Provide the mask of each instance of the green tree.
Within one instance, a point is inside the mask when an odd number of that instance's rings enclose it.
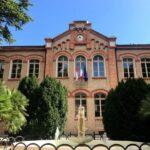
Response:
[[[150,142],[150,129],[149,131],[150,123],[150,92],[149,91],[147,95],[146,96],[146,97],[142,102],[139,113],[140,117],[141,117],[143,129],[141,129],[145,131],[144,134],[144,138],[142,139],[144,139],[148,142]]]
[[[28,98],[29,102],[29,104],[27,108],[27,112],[28,116],[26,116],[27,122],[23,129],[19,134],[23,134],[21,135],[28,137],[26,138],[30,137],[30,138],[34,136],[30,136],[37,131],[34,130],[36,130],[36,126],[37,120],[36,122],[37,114],[37,109],[38,105],[37,96],[38,98],[36,91],[37,89],[38,91],[38,82],[36,77],[34,76],[31,77],[24,77],[20,82],[18,88],[18,90]]]
[[[25,96],[18,91],[16,90],[11,91],[7,88],[5,86],[1,81],[0,83],[0,117],[5,124],[5,126],[6,130],[10,133],[16,133],[20,130],[21,130],[23,126],[26,122],[26,117],[25,119],[26,112],[26,108],[28,104],[28,101]]]
[[[150,91],[147,95],[145,100],[143,100],[140,111],[141,116],[145,118],[150,118]]]
[[[0,82],[0,119],[4,120],[8,120],[9,117],[10,119],[10,114],[9,113],[12,109],[12,105],[10,99],[11,95],[11,91],[8,89],[6,87],[3,82]]]
[[[36,95],[36,91],[38,88],[38,82],[36,77],[34,76],[30,77],[24,77],[20,82],[18,88],[18,90],[22,93],[28,98],[29,102],[29,104],[27,108],[28,117],[27,118],[28,121],[32,119],[36,116],[36,110],[37,104]]]
[[[23,129],[21,128],[25,125],[26,121],[26,117],[24,116],[27,116],[26,110],[27,104],[28,106],[28,101],[26,97],[20,92],[16,90],[14,90],[11,92],[11,96],[10,98],[12,105],[12,110],[10,112],[10,116],[9,121],[6,121],[7,127],[10,133],[16,133],[21,130]]]
[[[137,138],[142,140],[148,129],[144,128],[142,120],[140,119],[139,112],[142,100],[145,99],[146,95],[149,91],[148,86],[144,81],[143,79],[127,79],[127,82],[121,81],[116,88],[111,90],[108,95],[106,99],[104,116],[103,119],[105,129],[109,137],[113,139],[124,140],[129,140],[129,139],[133,140],[137,140]]]
[[[38,119],[37,117],[38,130],[37,128],[40,137],[38,138],[48,138],[53,137],[54,139],[54,136],[57,126],[62,134],[66,120],[67,114],[67,91],[65,87],[61,85],[61,83],[54,79],[49,77],[46,77],[42,83],[41,82],[40,87],[38,93],[38,100],[39,106],[37,107]]]
[[[29,0],[1,0],[0,3],[0,43],[4,40],[10,43],[14,41],[14,40],[11,33],[10,28],[14,27],[15,29],[20,30],[22,29],[23,25],[24,25],[30,21],[31,21],[31,19],[29,15],[27,15],[27,12],[30,5]]]

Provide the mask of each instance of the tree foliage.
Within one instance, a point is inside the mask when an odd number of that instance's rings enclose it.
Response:
[[[12,91],[5,87],[5,86],[1,81],[0,84],[0,117],[5,124],[5,126],[6,130],[10,133],[17,133],[20,129],[21,131],[22,127],[26,122],[26,117],[25,119],[26,112],[26,108],[28,104],[28,101],[24,95],[19,92],[20,91],[14,90]]]
[[[57,127],[58,127],[61,133],[63,131],[66,120],[67,114],[67,92],[66,88],[61,85],[61,83],[54,79],[49,77],[46,77],[42,83],[41,82],[40,87],[38,93],[38,97],[39,107],[37,108],[38,118],[38,124],[39,128],[38,132],[41,137],[39,138],[48,138],[53,137],[54,139],[54,135]]]
[[[36,126],[36,120],[35,120],[37,116],[37,109],[38,103],[36,94],[36,90],[38,90],[38,82],[36,77],[34,76],[30,77],[26,77],[22,78],[22,79],[19,84],[18,89],[18,90],[28,98],[29,102],[29,104],[27,108],[27,112],[28,116],[26,116],[27,122],[23,129],[19,134],[22,134],[27,137],[31,135],[34,131]]]
[[[21,130],[23,126],[24,126],[26,122],[26,117],[24,116],[27,116],[26,110],[27,104],[28,106],[28,101],[26,97],[20,92],[16,90],[13,90],[11,93],[11,98],[10,98],[12,105],[12,110],[10,112],[10,116],[9,121],[6,121],[7,125],[8,130],[9,128],[10,133],[16,133],[20,130]]]
[[[141,106],[140,113],[144,118],[150,118],[150,92],[149,92],[146,97],[143,101]]]
[[[137,140],[137,137],[140,141],[141,140],[148,137],[145,136],[148,129],[146,124],[141,120],[139,113],[140,108],[142,100],[146,98],[146,94],[147,94],[149,90],[148,86],[144,81],[143,79],[129,79],[125,82],[121,81],[115,89],[110,91],[106,99],[105,109],[104,116],[103,120],[105,129],[109,137],[113,139],[125,140],[129,140],[129,139],[133,140]]]
[[[9,112],[12,110],[12,105],[10,99],[11,95],[11,91],[8,89],[6,87],[3,82],[0,82],[0,118],[4,120],[7,120],[10,116]]]
[[[0,43],[4,40],[11,43],[12,42],[14,41],[11,33],[10,28],[14,27],[14,28],[18,30],[22,30],[22,26],[31,21],[31,19],[29,15],[27,13],[28,9],[31,4],[30,5],[29,0],[1,0],[0,3]]]
[[[46,77],[42,83],[38,86],[37,85],[37,81],[35,77],[25,77],[20,83],[18,89],[28,97],[29,101],[28,113],[29,115],[27,118],[27,125],[23,130],[22,134],[28,138],[37,139],[41,139],[53,137],[54,139],[54,135],[56,131],[57,126],[58,127],[61,133],[63,131],[66,120],[67,110],[67,91],[66,89],[61,83],[54,79],[49,77]]]
[[[147,128],[147,132],[144,133],[146,133],[145,136],[146,137],[148,138],[145,138],[149,140],[146,140],[150,142],[150,129],[149,131],[150,123],[150,92],[149,92],[146,97],[142,102],[139,113],[140,116],[142,121],[143,121],[143,127],[146,131]]]
[[[35,118],[36,112],[37,103],[36,96],[36,91],[38,88],[38,82],[36,77],[34,76],[30,77],[24,77],[20,82],[18,88],[18,90],[22,93],[28,98],[29,102],[29,104],[27,108],[27,114],[28,112],[27,120],[30,121],[28,120],[33,119],[34,116]]]

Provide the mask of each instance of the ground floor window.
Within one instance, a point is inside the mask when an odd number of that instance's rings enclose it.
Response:
[[[30,60],[29,63],[29,77],[36,76],[38,79],[39,73],[39,60],[33,59],[34,60]]]
[[[134,76],[134,70],[133,59],[131,58],[123,58],[123,62],[124,74],[124,78],[133,78]]]
[[[13,60],[12,63],[11,74],[11,78],[21,78],[22,62],[22,60],[16,59],[18,60]]]
[[[102,117],[104,112],[104,108],[105,100],[106,95],[101,93],[98,93],[94,95],[95,107],[95,117]]]
[[[0,60],[0,79],[4,78],[3,77],[4,71],[4,61],[2,60]]]
[[[143,77],[150,77],[150,58],[141,58],[141,63],[142,73]]]
[[[75,115],[76,117],[78,113],[78,109],[80,105],[84,107],[85,109],[85,115],[87,118],[87,108],[86,95],[83,93],[77,93],[75,96]]]

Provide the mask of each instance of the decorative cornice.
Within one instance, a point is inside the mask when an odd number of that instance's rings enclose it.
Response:
[[[128,44],[126,45],[116,45],[116,50],[150,50],[150,44]]]
[[[0,46],[0,52],[3,51],[45,51],[45,49],[46,51],[45,46]]]

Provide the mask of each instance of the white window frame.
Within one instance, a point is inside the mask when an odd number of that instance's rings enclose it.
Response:
[[[97,54],[93,56],[92,61],[92,77],[95,78],[106,78],[107,74],[106,76],[106,63],[104,57],[101,55]],[[94,57],[96,56],[101,56],[103,58],[104,72],[104,76],[99,76],[95,77],[94,74],[94,65],[93,67],[94,63]],[[99,67],[98,66],[98,68],[99,68]]]
[[[88,75],[88,72],[87,67],[88,69],[87,62],[87,58],[83,55],[79,55],[75,57],[74,62],[74,77],[76,77],[76,58],[79,56],[83,56],[85,58],[86,64],[86,71]]]
[[[56,78],[68,78],[69,76],[69,61],[68,57],[64,55],[60,55],[60,57],[59,55],[56,61]],[[59,63],[58,59],[62,56],[67,57],[68,62],[67,60],[68,71],[67,69],[68,73],[68,76],[67,77],[61,76],[63,77],[58,77],[58,61]]]
[[[13,59],[15,60],[11,60],[10,65],[9,75],[9,79],[20,79],[22,75],[23,61],[20,59]],[[13,78],[11,77],[12,73],[13,65],[14,63],[12,62],[16,60],[21,60],[21,64],[22,66],[21,67],[20,78],[14,77],[16,78]],[[17,65],[18,65],[18,64],[17,63]],[[16,77],[16,74],[15,75]]]
[[[99,97],[100,98],[95,98],[95,95],[98,94],[104,94],[102,93],[97,93],[95,94],[94,95],[94,100],[95,110],[94,114],[96,112],[96,108],[97,104],[96,106],[95,101],[98,100],[99,101],[99,105],[100,111],[99,109],[100,115],[100,116],[93,115],[97,118],[98,117],[103,117],[102,112],[102,101],[105,101],[106,97],[105,98]],[[105,93],[104,95],[106,96]]]
[[[149,78],[148,75],[148,71],[146,63],[146,61],[144,61],[144,65],[146,70],[146,77],[143,77],[142,64],[143,62],[141,60],[143,58],[150,58],[150,57],[141,57],[140,60],[141,64],[141,70],[143,79],[144,78]]]
[[[30,71],[30,61],[33,60],[38,60],[39,62],[39,68],[38,77],[37,78],[39,78],[40,74],[40,60],[38,59],[33,59],[35,58],[28,60],[28,70],[27,74],[29,77],[29,71],[30,73],[29,69]],[[31,74],[34,75],[36,78],[35,72],[35,67],[34,68],[34,72]],[[33,65],[35,66],[35,64]]]
[[[77,111],[76,108],[76,100],[79,100],[80,101],[80,105],[78,106],[82,106],[82,101],[85,100],[86,102],[86,106],[85,110],[86,116],[85,115],[86,119],[88,114],[87,110],[88,112],[87,103],[87,95],[85,93],[79,92],[77,94],[76,92],[74,99],[75,97],[75,117],[77,115],[76,112]],[[76,94],[77,95],[80,94],[80,97],[78,98],[76,98]],[[81,94],[84,94],[85,96],[85,98],[81,97]]]
[[[2,68],[4,69],[3,72],[3,77],[1,78],[0,79],[3,79],[4,78],[4,74],[5,68],[4,67],[5,61],[2,59],[0,59],[0,62],[2,62]]]
[[[129,59],[128,58],[132,59],[133,64],[134,76],[133,78],[136,78],[136,69],[135,62],[135,58],[128,56],[130,57],[122,57],[122,66],[123,78],[128,79],[126,78],[131,78],[129,77],[125,77],[124,74],[124,64],[123,59],[127,59],[125,58]],[[128,67],[128,69],[129,69],[129,68]]]

